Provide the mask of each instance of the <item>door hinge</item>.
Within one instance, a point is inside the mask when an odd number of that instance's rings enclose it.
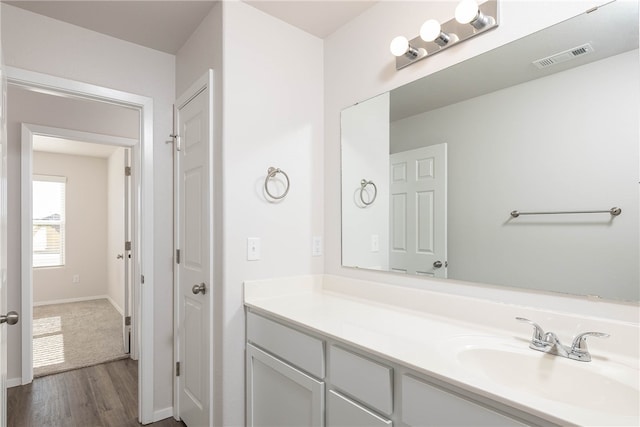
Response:
[[[126,316],[125,319],[125,326],[130,326],[131,324],[131,316]]]
[[[131,176],[132,172],[132,170],[131,166],[125,166],[125,176]]]
[[[144,284],[145,282],[145,280],[144,275],[141,275],[141,284]]]
[[[174,140],[176,149],[177,151],[181,151],[181,139],[179,135],[177,134],[170,134],[169,136]]]
[[[176,362],[176,376],[180,376],[180,362]]]
[[[125,241],[125,248],[123,249],[127,250],[131,250],[132,248],[132,242],[130,241]]]
[[[181,251],[182,250],[178,249],[176,251],[176,263],[179,264],[180,264],[181,256]]]

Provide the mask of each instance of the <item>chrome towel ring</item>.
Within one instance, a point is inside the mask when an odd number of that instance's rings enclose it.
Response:
[[[267,171],[267,176],[265,179],[264,188],[267,195],[273,199],[279,200],[284,198],[287,194],[289,190],[290,186],[290,181],[288,175],[282,170],[278,168],[269,167]],[[280,195],[273,195],[270,191],[268,187],[268,183],[270,179],[274,178],[279,173],[285,176],[286,182],[286,187],[284,192]]]
[[[361,202],[366,206],[368,206],[372,204],[375,200],[377,196],[377,187],[373,181],[362,179],[361,181],[360,198]],[[368,200],[368,202],[364,200],[363,194],[365,190],[368,185],[372,185],[374,190],[374,192],[373,196],[369,202]]]

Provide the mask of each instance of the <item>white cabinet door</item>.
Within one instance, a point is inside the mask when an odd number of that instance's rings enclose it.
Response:
[[[391,427],[393,422],[379,416],[363,406],[359,405],[346,397],[330,389],[327,399],[327,427]]]
[[[248,343],[247,348],[247,426],[289,426],[293,427],[314,426],[320,427],[324,425],[324,383],[317,380]]]

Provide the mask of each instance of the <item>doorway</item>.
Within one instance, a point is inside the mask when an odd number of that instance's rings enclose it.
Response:
[[[153,294],[151,286],[142,286],[146,282],[153,282],[153,186],[153,102],[150,98],[106,88],[19,69],[8,67],[6,71],[9,87],[19,87],[28,91],[53,95],[62,98],[96,102],[106,105],[123,107],[137,112],[139,119],[138,137],[135,145],[131,147],[133,205],[132,210],[132,224],[135,231],[132,241],[137,243],[131,248],[131,289],[132,315],[131,325],[132,357],[140,359],[138,374],[138,418],[141,423],[153,422]],[[32,318],[31,262],[22,262],[22,289],[29,295],[25,298],[23,292],[21,317],[27,321]],[[21,349],[10,349],[9,360],[19,354],[30,354],[31,350],[24,347],[33,345],[30,339],[22,339]],[[22,241],[31,241],[32,227],[22,227]],[[28,364],[22,363],[22,380],[29,379]],[[22,252],[22,259],[29,259],[31,254]],[[29,158],[28,153],[23,153],[22,159]],[[11,112],[11,102],[9,98],[9,112]],[[133,354],[135,349],[138,354]]]
[[[137,140],[97,134],[84,135],[72,130],[23,124],[23,154],[31,149],[31,161],[25,156],[22,217],[32,217],[32,240],[22,242],[23,251],[32,253],[32,294],[33,320],[32,357],[23,354],[23,364],[32,362],[33,376],[38,377],[129,357],[132,310],[130,287],[130,264],[134,258],[131,249],[135,244],[131,236],[137,234],[130,227],[129,203],[131,167],[129,160],[131,147],[136,145]],[[23,221],[23,227],[30,227],[29,221]],[[31,181],[28,170],[30,163],[32,167]],[[31,198],[27,193],[31,188]]]

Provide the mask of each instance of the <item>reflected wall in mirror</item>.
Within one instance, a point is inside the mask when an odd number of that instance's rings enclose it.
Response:
[[[342,265],[482,283],[634,301],[640,300],[639,183],[639,159],[640,73],[638,49],[638,1],[616,1],[374,98],[345,109],[342,114]],[[620,206],[622,215],[594,214],[536,215],[511,218],[510,211],[573,211],[606,210]],[[373,203],[363,204],[360,198],[362,178],[376,183],[377,195]],[[367,202],[371,188],[363,189]]]

